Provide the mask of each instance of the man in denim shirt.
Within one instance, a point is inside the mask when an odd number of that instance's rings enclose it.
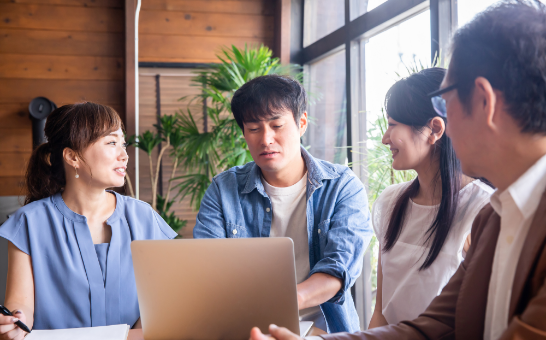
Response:
[[[301,316],[314,318],[319,326],[325,319],[328,332],[354,332],[360,330],[359,321],[350,290],[361,272],[363,255],[372,236],[367,198],[363,184],[348,167],[313,158],[300,144],[300,138],[305,133],[308,123],[306,110],[307,98],[304,89],[298,82],[288,77],[269,75],[252,80],[244,85],[235,93],[231,104],[234,116],[243,133],[254,161],[228,170],[216,176],[204,196],[193,233],[196,238],[292,237],[295,247],[298,304]]]

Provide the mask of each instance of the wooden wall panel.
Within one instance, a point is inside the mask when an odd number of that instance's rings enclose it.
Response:
[[[154,125],[157,121],[157,108],[156,104],[157,96],[155,75],[160,73],[161,115],[172,115],[181,109],[185,111],[188,107],[187,102],[178,101],[182,97],[187,96],[191,97],[199,93],[199,89],[191,85],[191,79],[194,75],[192,70],[186,69],[140,69],[140,131],[151,130],[155,131]],[[180,201],[176,200],[173,209],[177,216],[187,221],[187,227],[182,230],[181,235],[186,238],[192,237],[192,232],[195,222],[197,212],[190,207],[190,196]],[[141,151],[140,172],[140,199],[151,202],[151,187],[148,155]],[[165,197],[173,167],[173,160],[166,155],[162,163],[163,194]],[[203,130],[202,111],[202,106],[198,101],[189,107],[196,118],[198,126]],[[170,195],[171,199],[176,196],[178,190],[173,187],[179,182],[174,180]],[[177,177],[184,174],[179,167]],[[154,153],[154,163],[157,155],[157,148]]]
[[[13,53],[16,51],[21,54],[32,55],[76,56],[94,56],[113,57],[124,58],[123,50],[124,38],[122,33],[56,31],[24,30],[13,28],[0,28],[0,53]]]
[[[97,80],[93,81],[79,80],[33,79],[4,79],[0,78],[0,104],[5,103],[29,103],[30,100],[38,96],[44,96],[54,101],[57,105],[61,105],[84,101],[92,101],[107,105],[118,104],[123,104],[124,81]]]
[[[0,105],[0,117],[1,127],[5,129],[10,128],[23,129],[30,130],[31,126],[31,122],[28,116],[28,104],[19,103],[17,104],[4,104]]]
[[[55,102],[58,106],[83,101],[92,101],[112,106],[125,118],[124,47],[124,12],[122,0],[0,0],[0,146],[0,196],[20,195],[25,171],[32,147],[31,126],[28,110],[29,103],[34,97],[43,96]]]
[[[139,30],[139,61],[152,62],[210,63],[219,61],[216,56],[220,51],[221,47],[234,45],[241,48],[246,44],[256,46],[263,44],[272,47],[275,33],[275,23],[274,18],[275,0],[148,0],[143,3],[140,19]]]
[[[180,11],[199,13],[212,13],[235,14],[274,15],[273,10],[271,5],[265,1],[215,0],[156,0],[152,1],[145,1],[141,4],[144,11],[151,10]]]
[[[225,13],[190,13],[178,11],[143,11],[141,15],[139,33],[142,34],[153,34],[197,36],[245,37],[250,38],[273,38],[273,17],[258,15],[224,14]]]
[[[124,29],[122,18],[123,18],[123,9],[100,8],[65,6],[35,5],[4,3],[0,3],[0,27],[5,28],[39,29],[44,30],[64,30],[94,32],[118,32],[122,33]]]
[[[0,0],[0,3],[7,3],[30,4],[58,5],[84,7],[97,7],[118,8],[123,9],[123,0]]]
[[[0,78],[37,79],[59,79],[82,80],[123,80],[124,73],[123,62],[123,58],[101,57],[75,56],[53,56],[37,55],[15,54],[0,54]]]
[[[2,145],[2,152],[24,152],[28,153],[32,152],[32,134],[31,129],[12,129],[0,127],[0,145]]]
[[[0,158],[0,174],[2,174],[2,177],[23,177],[26,170],[26,166],[30,157],[30,152],[23,153],[13,152],[3,152]]]
[[[148,34],[141,35],[140,42],[143,46],[146,46],[146,54],[139,57],[140,61],[147,62],[179,62],[181,61],[189,63],[214,63],[219,61],[216,55],[221,54],[221,47],[234,45],[240,48],[244,48],[245,44],[249,46],[258,46],[262,44],[270,46],[274,43],[271,39],[243,38],[235,37],[229,39],[229,43],[224,37],[203,37],[193,36],[165,35]]]

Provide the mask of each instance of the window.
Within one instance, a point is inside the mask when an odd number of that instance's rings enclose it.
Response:
[[[305,0],[304,7],[304,39],[303,41],[304,47],[313,43],[341,27],[345,24],[345,0]]]
[[[475,15],[484,10],[491,5],[500,2],[497,0],[457,0],[458,12],[457,11],[458,18],[458,26],[460,27],[471,21]]]
[[[430,65],[431,46],[430,41],[430,14],[428,10],[416,16],[369,39],[365,45],[365,58],[366,106],[367,124],[373,124],[382,113],[385,96],[389,88],[400,78],[408,75],[407,69],[422,65]]]
[[[386,2],[388,0],[351,0],[350,4],[351,6],[351,20],[353,20],[358,17],[374,9],[380,5]]]
[[[347,148],[346,98],[345,55],[344,50],[309,65],[307,84],[309,95],[308,113],[309,117],[309,127],[303,138],[303,146],[310,146],[309,150],[315,157],[335,163],[342,164],[347,164]]]

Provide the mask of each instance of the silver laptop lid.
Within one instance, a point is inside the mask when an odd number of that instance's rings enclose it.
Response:
[[[268,334],[268,326],[273,323],[287,328],[295,333],[299,334],[299,326],[293,242],[288,238],[248,238],[244,239],[205,239],[133,241],[131,247],[144,337],[148,340],[197,339],[248,339],[251,327],[256,326]]]

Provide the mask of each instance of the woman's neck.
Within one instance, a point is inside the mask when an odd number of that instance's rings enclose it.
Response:
[[[418,175],[417,179],[419,182],[419,190],[416,196],[411,199],[416,203],[422,205],[435,205],[440,203],[442,193],[441,180],[438,173],[439,169],[439,162],[432,161],[426,163],[415,169]]]
[[[101,217],[106,214],[114,212],[116,203],[114,196],[103,189],[82,188],[80,185],[70,185],[68,182],[62,194],[63,199],[68,208],[78,214],[85,216],[88,220],[97,217]]]
[[[416,196],[411,199],[417,204],[430,206],[440,204],[442,195],[442,188],[441,177],[439,173],[439,162],[433,162],[433,161],[420,167],[415,169],[418,175],[419,186],[419,190]],[[460,190],[473,181],[475,179],[462,174],[459,189]]]

